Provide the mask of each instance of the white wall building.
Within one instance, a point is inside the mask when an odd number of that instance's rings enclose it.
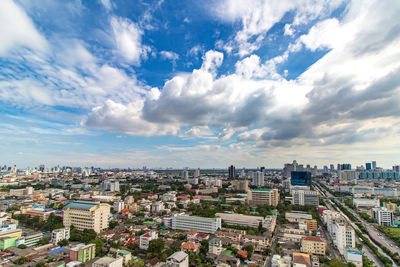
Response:
[[[346,249],[350,248],[355,248],[355,238],[356,238],[354,229],[349,225],[345,223],[334,223],[332,227],[332,237],[336,246],[341,254],[344,255]]]
[[[259,187],[260,187],[264,186],[265,182],[264,184],[264,173],[259,171],[258,171],[254,173],[253,172],[252,183],[253,185]]]
[[[200,232],[206,233],[210,233],[214,234],[217,230],[221,228],[221,218],[208,218],[192,216],[184,215],[174,215],[172,219],[172,229],[177,230],[182,230],[187,231],[192,230],[196,230]]]
[[[56,245],[60,241],[67,239],[67,241],[70,237],[70,228],[60,228],[62,229],[57,229],[52,231],[51,238],[51,242]]]
[[[354,198],[353,200],[353,204],[357,207],[355,208],[371,208],[380,207],[380,200],[378,199],[368,199],[358,198]]]
[[[319,196],[318,192],[314,191],[306,190],[293,190],[292,193],[293,198],[292,199],[292,203],[293,205],[310,206],[318,206],[319,204]]]
[[[158,238],[158,233],[154,231],[150,231],[150,232],[144,234],[140,236],[140,240],[139,245],[140,249],[147,250],[149,246],[150,241]]]
[[[394,218],[393,211],[386,210],[388,209],[384,207],[379,207],[381,208],[373,208],[372,211],[372,217],[378,224],[386,226],[393,226],[394,222]]]
[[[116,202],[114,202],[113,207],[114,210],[119,213],[120,212],[124,209],[124,202],[120,200]]]

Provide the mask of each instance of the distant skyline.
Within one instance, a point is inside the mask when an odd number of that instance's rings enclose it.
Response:
[[[44,164],[46,168],[51,168],[59,166],[60,167],[80,167],[84,168],[87,167],[102,168],[106,169],[108,168],[113,169],[111,168],[129,169],[127,168],[134,169],[141,169],[145,167],[149,169],[165,169],[170,168],[183,169],[187,168],[192,169],[226,169],[228,173],[228,168],[232,165],[238,170],[243,168],[248,169],[256,169],[261,167],[265,167],[267,169],[283,169],[285,163],[293,163],[293,161],[283,162],[281,166],[277,166],[273,167],[265,164],[256,166],[240,166],[233,164],[228,166],[208,167],[203,168],[194,166],[180,166],[176,167],[168,166],[145,166],[147,165],[139,166],[99,166],[95,164],[88,165],[84,165],[80,164],[76,165],[62,164],[48,165],[43,162],[35,165],[25,166],[15,166],[19,169],[34,168],[38,168],[40,164]],[[330,168],[330,164],[334,165],[335,171],[337,168],[337,164],[345,164],[349,163],[352,167],[352,169],[356,169],[356,167],[361,166],[366,167],[365,164],[370,162],[365,162],[361,164],[354,164],[348,161],[338,162],[332,162],[324,164],[319,165],[311,162],[303,162],[296,160],[298,164],[303,165],[304,169],[308,163],[312,169],[316,164],[319,169],[323,169],[324,165]],[[377,168],[390,169],[394,166],[400,165],[400,164],[394,163],[390,166],[387,167],[381,166],[377,163]],[[11,164],[6,167],[11,167],[16,164]],[[4,166],[4,164],[0,163],[0,167]]]
[[[319,166],[350,162],[354,167],[375,160],[380,167],[389,168],[400,163],[400,30],[399,26],[400,0],[377,1],[335,0],[298,1],[226,0],[172,1],[72,0],[68,1],[0,0],[0,164],[21,166],[56,165],[114,167],[165,167],[222,168],[228,165],[279,168],[295,159],[299,162]]]

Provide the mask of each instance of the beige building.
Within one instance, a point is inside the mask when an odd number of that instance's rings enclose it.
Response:
[[[248,187],[248,180],[233,180],[232,183],[233,189],[237,191],[240,191],[247,192],[249,188]]]
[[[64,216],[63,223],[65,227],[70,227],[72,224],[77,230],[92,229],[98,233],[108,228],[108,224],[110,212],[110,205],[98,202],[80,201],[74,201],[66,206],[64,209]]]
[[[278,189],[254,189],[248,191],[248,201],[250,205],[264,205],[277,206],[279,202],[279,193]]]
[[[325,255],[326,251],[326,243],[324,239],[320,237],[314,236],[306,236],[302,238],[301,243],[301,251],[305,253],[307,253],[319,255]]]

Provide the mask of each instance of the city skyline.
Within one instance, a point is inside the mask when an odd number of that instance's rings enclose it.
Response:
[[[231,165],[240,166],[279,168],[293,160],[319,166],[349,162],[354,166],[375,160],[379,166],[388,169],[399,164],[400,154],[400,94],[399,81],[400,40],[397,15],[400,11],[400,3],[396,1],[333,1],[323,0],[301,4],[290,1],[230,1],[226,0],[204,1],[130,1],[110,0],[88,1],[54,1],[2,0],[0,5],[0,143],[2,164],[22,166],[54,165],[116,167],[163,167],[224,168]]]

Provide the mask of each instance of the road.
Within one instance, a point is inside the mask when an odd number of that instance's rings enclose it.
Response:
[[[388,248],[388,249],[394,253],[399,253],[400,255],[400,248],[396,248],[397,244],[395,243],[391,240],[384,234],[379,231],[374,225],[368,222],[364,219],[353,209],[348,207],[341,199],[337,198],[338,201],[346,208],[353,213],[356,218],[360,220],[362,224],[366,227],[368,231],[371,236],[375,241],[375,243],[377,243]],[[326,191],[326,195],[330,198],[334,197],[330,192]]]
[[[316,190],[320,192],[321,196],[325,196],[324,200],[328,201],[328,203],[325,201],[328,207],[329,208],[333,210],[333,207],[334,203],[330,200],[335,197],[323,188],[315,187]],[[379,266],[383,265],[382,264],[373,251],[368,248],[368,250],[366,245],[362,246],[364,247],[363,251],[370,252],[365,255],[376,264]],[[341,214],[354,229],[361,231],[357,225],[352,221],[338,208],[338,210]],[[389,258],[392,262],[393,266],[397,266],[390,257],[390,256],[385,253],[380,247],[375,244],[379,252],[383,255]],[[367,235],[363,235],[367,238],[374,244],[375,242]],[[364,225],[368,224],[365,220],[361,220],[362,222],[365,221]],[[355,216],[359,217],[357,213],[355,212],[354,211]],[[342,205],[346,208],[347,208],[344,203]],[[371,227],[376,231],[377,231],[373,226]],[[390,248],[390,245],[386,247]]]

